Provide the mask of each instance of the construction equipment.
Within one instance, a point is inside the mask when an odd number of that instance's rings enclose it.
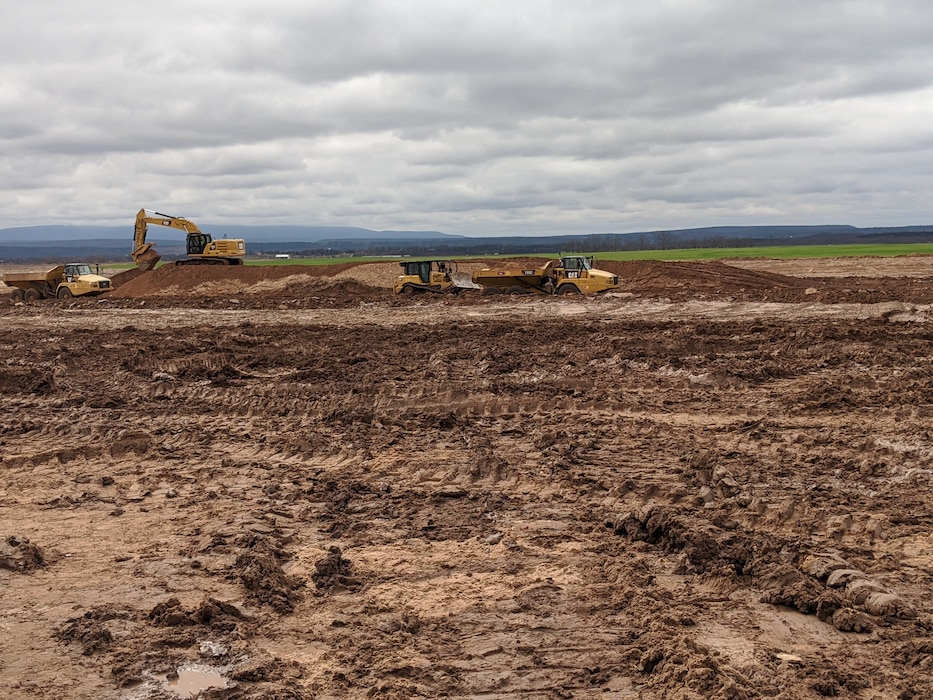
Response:
[[[618,276],[593,267],[594,258],[580,255],[566,255],[555,261],[549,261],[545,265],[535,268],[484,268],[473,273],[473,281],[483,287],[483,294],[507,293],[512,294],[589,294],[606,292],[617,287],[619,283]]]
[[[12,296],[13,301],[35,301],[48,298],[68,299],[73,297],[98,295],[111,290],[111,281],[106,277],[93,273],[88,263],[68,263],[54,268],[44,273],[7,273],[2,276],[3,284],[13,287]]]
[[[468,272],[459,272],[456,261],[446,260],[428,260],[426,261],[400,261],[404,274],[399,276],[394,287],[395,293],[408,295],[420,293],[458,293],[466,289],[482,289],[479,285],[474,282]]]
[[[246,252],[245,241],[241,239],[214,239],[210,234],[204,233],[191,221],[187,219],[163,214],[141,208],[137,215],[134,232],[134,248],[132,252],[133,259],[138,268],[145,271],[153,269],[161,258],[153,243],[146,241],[148,225],[153,224],[183,230],[187,235],[186,244],[187,258],[176,261],[174,265],[203,265],[207,264],[242,265]]]

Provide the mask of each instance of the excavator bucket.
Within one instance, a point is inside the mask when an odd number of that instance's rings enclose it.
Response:
[[[148,244],[138,251],[134,251],[133,256],[134,261],[138,268],[143,271],[147,271],[152,270],[161,259],[161,255],[150,245]]]

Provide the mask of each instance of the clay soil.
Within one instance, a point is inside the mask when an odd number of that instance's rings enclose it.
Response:
[[[28,304],[0,301],[0,697],[16,699],[321,698],[846,698],[903,700],[933,696],[933,258],[604,264],[622,277],[621,290],[599,297],[393,296],[397,263],[332,267],[161,268],[143,275],[123,274],[109,297]]]

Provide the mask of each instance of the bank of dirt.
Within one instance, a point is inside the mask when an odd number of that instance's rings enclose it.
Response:
[[[867,304],[894,301],[918,304],[933,303],[933,263],[929,257],[913,256],[900,259],[906,271],[898,275],[896,262],[886,259],[848,259],[834,266],[826,261],[749,260],[686,262],[636,261],[627,262],[599,261],[599,267],[619,275],[620,287],[612,293],[635,299],[750,301],[781,303],[838,303]],[[412,303],[389,293],[400,271],[397,261],[371,263],[309,266],[305,265],[262,266],[164,266],[144,274],[132,269],[113,276],[115,291],[101,297],[69,301],[73,304],[98,304],[102,302],[124,307],[141,304],[158,307],[263,308],[350,307],[369,302],[403,305]],[[495,267],[524,264],[543,264],[542,258],[464,260],[458,266],[467,273],[486,266]],[[478,292],[466,291],[445,303],[462,305],[488,303]],[[767,270],[769,261],[781,273]]]
[[[125,280],[108,298],[0,306],[0,476],[0,696],[12,698],[217,698],[879,698],[886,700],[933,697],[931,548],[933,457],[933,278],[916,275],[871,276],[870,262],[833,277],[714,264],[609,263],[624,289],[598,298],[431,296],[400,299],[391,294],[397,262],[339,268],[163,268]]]

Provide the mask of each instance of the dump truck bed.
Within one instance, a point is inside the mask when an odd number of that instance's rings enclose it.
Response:
[[[484,268],[473,273],[473,281],[477,284],[487,288],[497,289],[502,291],[519,290],[525,292],[544,294],[550,293],[545,285],[548,274],[552,267],[552,263],[542,267],[534,268],[502,268],[498,269]]]
[[[13,273],[7,273],[3,274],[2,279],[3,283],[11,287],[15,287],[24,289],[44,284],[52,284],[64,274],[64,266],[58,266],[44,273],[33,272]]]

